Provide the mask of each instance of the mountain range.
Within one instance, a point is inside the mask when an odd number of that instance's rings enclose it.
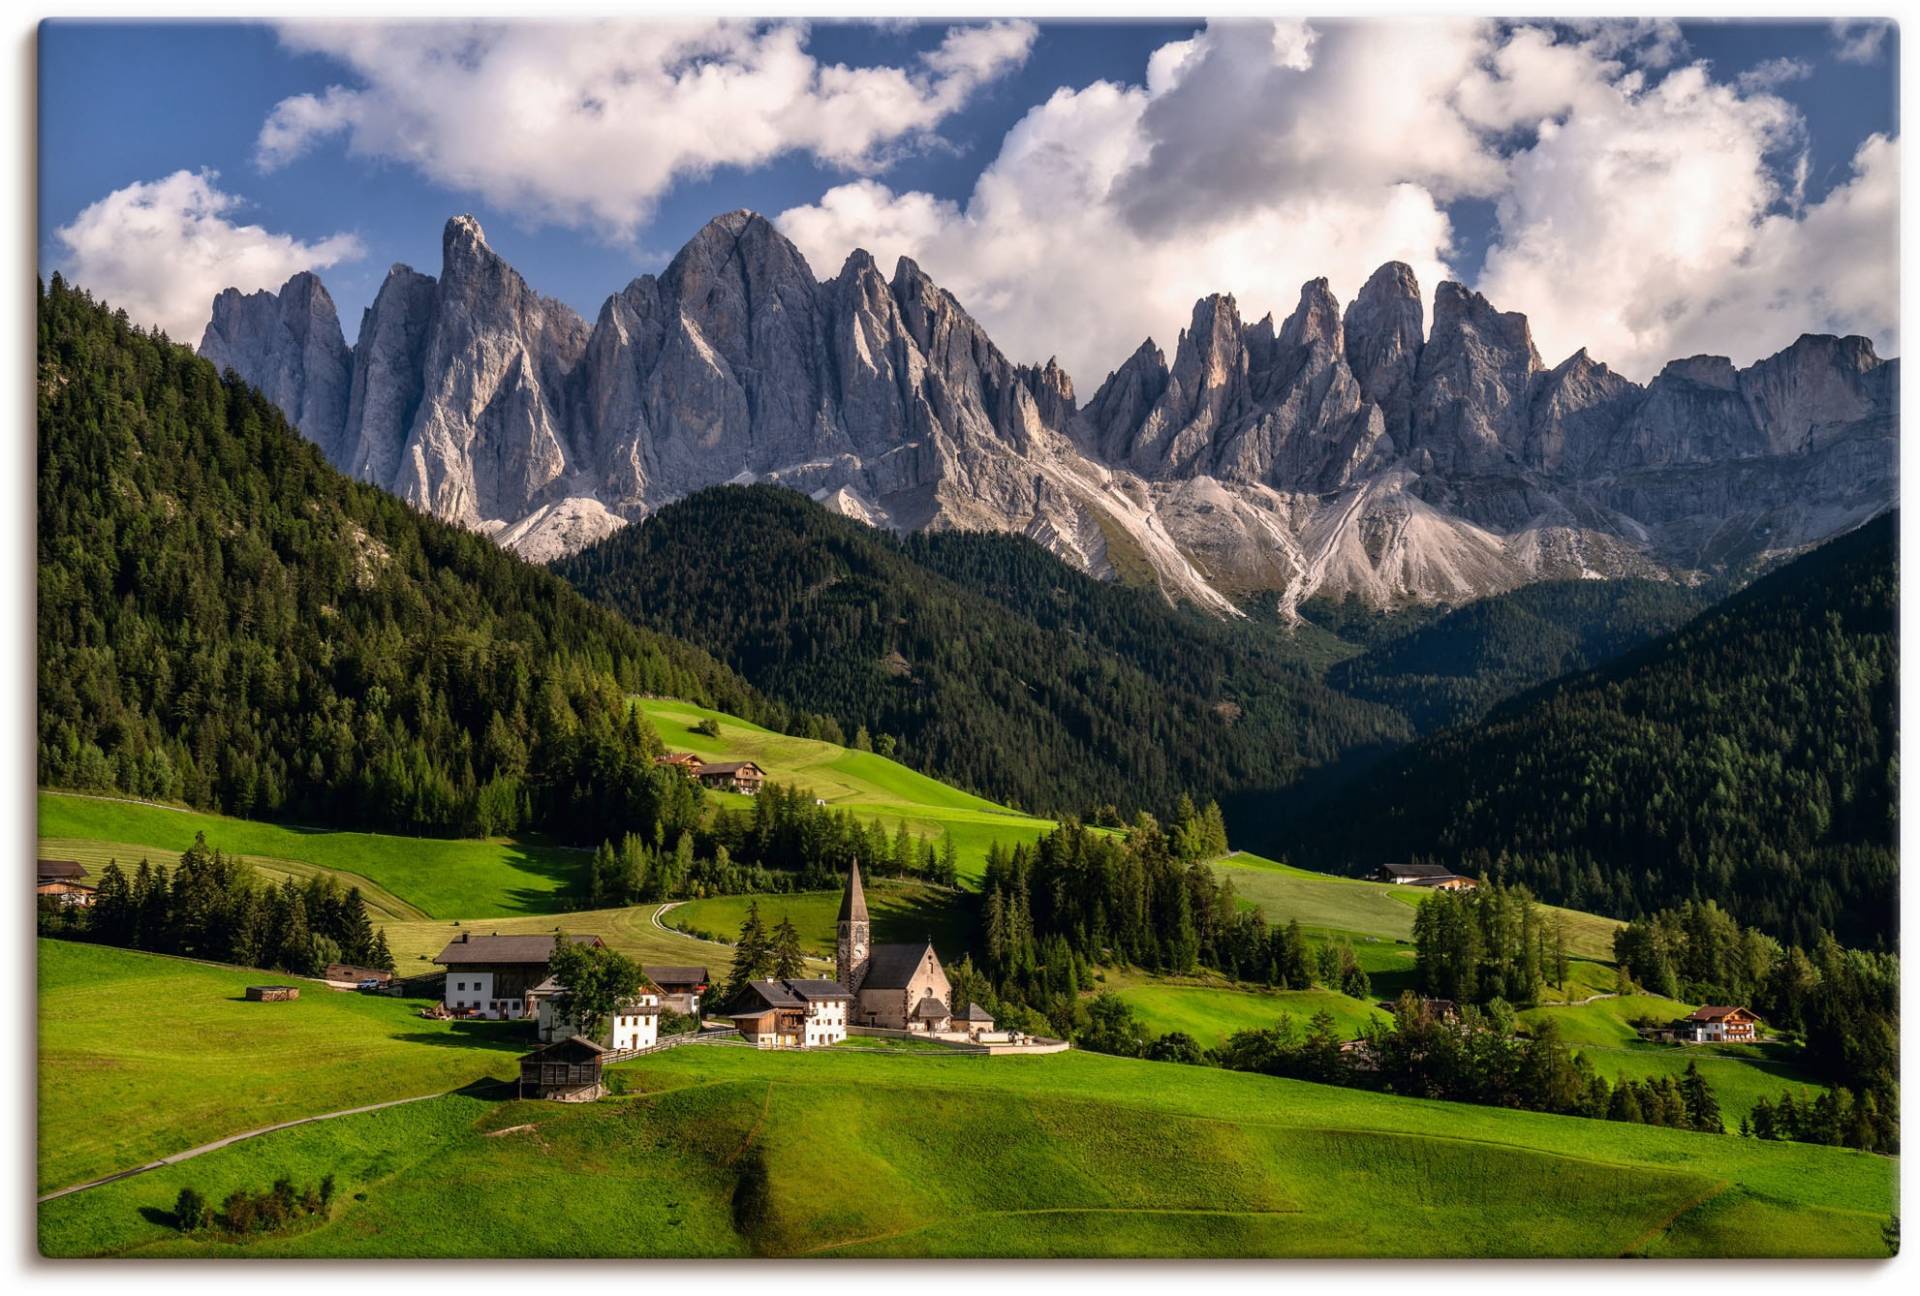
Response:
[[[393,266],[350,348],[324,284],[303,272],[278,291],[217,296],[199,352],[262,390],[340,468],[540,562],[574,552],[678,498],[715,483],[770,482],[798,488],[837,511],[898,532],[957,529],[1021,532],[1091,574],[1157,584],[1167,598],[1230,614],[1257,602],[1290,617],[1306,598],[1355,598],[1372,607],[1466,600],[1545,579],[1734,573],[1849,530],[1894,502],[1898,361],[1880,359],[1867,338],[1809,335],[1745,369],[1715,355],[1676,359],[1643,387],[1580,351],[1550,369],[1535,350],[1526,319],[1453,282],[1438,287],[1430,314],[1408,266],[1383,265],[1343,310],[1323,279],[1310,282],[1285,320],[1244,321],[1231,295],[1202,298],[1169,355],[1149,338],[1082,403],[1058,364],[1017,364],[909,258],[888,277],[860,250],[824,283],[769,220],[742,210],[713,219],[657,275],[642,276],[606,300],[593,324],[527,286],[468,215],[447,222],[439,277]]]

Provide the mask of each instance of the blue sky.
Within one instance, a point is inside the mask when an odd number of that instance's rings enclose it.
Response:
[[[285,240],[261,274],[331,247],[322,276],[338,303],[349,342],[390,263],[438,271],[440,226],[451,213],[475,212],[495,246],[537,287],[592,317],[605,297],[635,275],[657,270],[708,217],[738,207],[813,214],[790,228],[824,278],[850,242],[924,241],[910,250],[990,324],[1034,349],[1071,327],[1020,296],[1035,267],[1080,260],[1098,230],[1074,239],[1070,258],[1041,245],[997,278],[978,267],[1020,239],[967,212],[977,186],[1023,118],[1063,122],[1060,149],[1097,151],[1101,138],[1068,118],[1066,103],[1091,111],[1095,82],[1136,88],[1129,124],[1143,174],[1188,156],[1207,141],[1172,134],[1176,97],[1204,91],[1191,77],[1142,112],[1149,57],[1181,41],[1210,46],[1202,23],[1038,23],[1023,54],[1001,59],[929,127],[903,128],[853,166],[805,143],[705,175],[681,175],[627,206],[619,221],[556,214],[545,198],[508,197],[448,177],[373,139],[375,126],[316,133],[289,162],[264,168],[256,155],[263,125],[283,102],[400,77],[368,56],[295,49],[276,30],[252,24],[53,22],[40,33],[40,246],[43,269],[64,269],[104,293],[166,309],[169,294],[206,297],[206,274],[169,279],[100,248],[112,239],[111,213],[98,214],[90,253],[58,233],[107,196],[181,172],[217,172],[210,184],[229,204],[208,229],[253,225]],[[1249,312],[1287,309],[1289,285],[1323,272],[1346,294],[1367,265],[1398,255],[1432,278],[1447,272],[1471,284],[1548,297],[1554,257],[1522,266],[1527,219],[1546,229],[1552,195],[1487,173],[1536,142],[1532,120],[1517,116],[1476,136],[1473,155],[1427,174],[1426,158],[1384,156],[1368,175],[1275,162],[1270,184],[1252,164],[1244,175],[1202,176],[1197,195],[1218,181],[1228,212],[1212,225],[1155,227],[1153,248],[1178,248],[1192,227],[1197,266],[1162,270],[1136,295],[1153,305],[1101,307],[1098,287],[1087,287],[1092,311],[1125,317],[1078,356],[1083,389],[1125,354],[1122,338],[1150,332],[1170,345],[1180,309],[1203,285],[1247,295]],[[1771,214],[1800,222],[1855,179],[1855,153],[1871,135],[1897,137],[1897,31],[1879,37],[1865,57],[1825,23],[1680,23],[1677,55],[1618,54],[1575,32],[1555,36],[1617,82],[1642,57],[1650,83],[1700,61],[1720,97],[1766,95],[1785,104],[1792,126],[1701,91],[1682,106],[1707,139],[1730,128],[1750,132],[1773,191],[1741,194],[1725,218],[1735,232]],[[922,70],[947,38],[947,27],[824,23],[806,29],[804,51],[819,65]],[[1290,101],[1262,102],[1256,90],[1208,134],[1250,129],[1246,157],[1296,159],[1299,149],[1266,123],[1287,119]],[[1887,309],[1824,299],[1806,304],[1809,326],[1858,328],[1893,343]],[[1332,228],[1373,207],[1367,184],[1406,199],[1405,179],[1421,191],[1408,216],[1369,234]],[[1623,310],[1613,350],[1627,356],[1692,343],[1693,334],[1649,331]],[[1688,303],[1752,293],[1706,265]],[[1352,207],[1302,208],[1300,186],[1349,196]],[[1733,91],[1741,75],[1795,61],[1765,86]],[[1335,64],[1333,36],[1310,43],[1317,75]],[[1263,227],[1300,246],[1284,256],[1247,235]],[[1780,266],[1801,267],[1811,254],[1781,238]],[[1507,37],[1483,38],[1475,58],[1497,58]],[[1350,40],[1350,60],[1392,57]],[[1097,263],[1079,267],[1079,282],[1111,279]],[[1507,95],[1547,72],[1515,71]],[[1561,106],[1561,121],[1591,119],[1584,106]],[[1725,315],[1707,313],[1694,331],[1709,335]],[[1142,260],[1137,250],[1115,260],[1114,275]],[[1044,220],[1037,190],[1022,221]],[[1546,303],[1502,300],[1499,305],[1540,312]],[[853,215],[822,196],[860,199]],[[617,154],[595,162],[613,175],[624,164]],[[1139,232],[1145,204],[1122,219]],[[1510,251],[1490,264],[1489,249],[1504,240]],[[1670,202],[1701,201],[1675,187]],[[1623,136],[1645,126],[1620,118]]]

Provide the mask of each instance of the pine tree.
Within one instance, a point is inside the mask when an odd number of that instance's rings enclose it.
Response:
[[[772,952],[767,933],[760,918],[757,901],[750,901],[736,942],[728,989],[728,998],[732,999],[740,994],[749,982],[769,976],[772,970]]]
[[[772,978],[783,980],[805,976],[805,963],[799,933],[784,913],[772,933],[770,952]]]

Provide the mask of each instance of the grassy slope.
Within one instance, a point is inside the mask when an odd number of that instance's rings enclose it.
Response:
[[[1369,1003],[1327,990],[1257,991],[1141,980],[1137,983],[1111,985],[1115,992],[1135,1009],[1151,1036],[1181,1030],[1206,1047],[1218,1046],[1237,1030],[1273,1028],[1283,1014],[1291,1014],[1298,1029],[1304,1033],[1312,1016],[1323,1010],[1332,1014],[1343,1038],[1356,1037],[1369,1019],[1386,1015]]]
[[[694,752],[705,759],[753,759],[777,782],[803,787],[837,807],[852,809],[861,818],[879,818],[891,829],[903,818],[912,830],[939,839],[949,828],[954,834],[962,878],[976,878],[982,870],[988,846],[995,840],[1034,841],[1054,827],[1053,821],[1027,816],[949,786],[884,757],[820,741],[778,734],[727,714],[676,701],[644,699],[640,705],[669,748]],[[722,733],[718,739],[692,732],[692,726],[705,719],[716,720]],[[724,798],[723,804],[744,804],[745,798]]]
[[[1086,1055],[994,1059],[826,1050],[804,1054],[693,1047],[624,1065],[615,1074],[635,1095],[588,1106],[481,1102],[467,1095],[280,1134],[51,1204],[40,1211],[41,1245],[49,1254],[533,1255],[1355,1255],[1884,1254],[1878,1230],[1890,1211],[1897,1163],[1865,1154],[1402,1099],[1262,1077]],[[263,1185],[282,1169],[307,1182],[332,1170],[344,1189],[333,1219],[318,1229],[241,1246],[180,1240],[164,1228],[164,1212],[184,1183],[215,1199],[239,1184]]]
[[[536,934],[563,929],[571,933],[597,935],[611,947],[647,963],[704,964],[716,975],[724,976],[733,956],[728,947],[655,927],[651,918],[660,905],[647,904],[617,909],[584,910],[563,915],[454,921],[436,921],[387,924],[385,928],[397,967],[402,973],[423,974],[438,970],[428,961],[464,930],[479,934]]]
[[[738,931],[750,901],[758,904],[762,920],[769,928],[785,916],[793,922],[807,952],[830,959],[834,952],[841,891],[720,897],[678,904],[662,918],[670,925],[688,932],[731,940]],[[965,912],[955,909],[956,895],[947,889],[908,879],[868,879],[864,885],[876,942],[909,942],[930,938],[946,957],[956,959],[967,948],[970,925]]]
[[[246,1003],[242,992],[249,983],[289,981],[285,976],[61,941],[39,943],[40,1188],[58,1188],[235,1133],[293,1118],[461,1086],[483,1075],[506,1075],[523,1042],[503,1025],[433,1022],[415,1016],[420,1002],[329,991],[317,983],[304,983],[300,1000],[278,1004]]]
[[[1822,1089],[1797,1063],[1797,1047],[1783,1044],[1704,1046],[1648,1043],[1640,1039],[1630,1021],[1646,1016],[1668,1021],[1691,1011],[1691,1006],[1656,996],[1637,995],[1569,1007],[1542,1007],[1521,1013],[1521,1022],[1532,1024],[1551,1017],[1559,1026],[1563,1039],[1587,1057],[1598,1072],[1610,1081],[1622,1076],[1642,1081],[1660,1075],[1682,1076],[1689,1062],[1695,1063],[1713,1090],[1728,1128],[1736,1128],[1761,1097],[1775,1102],[1785,1088],[1798,1098],[1816,1094]]]
[[[1427,892],[1420,888],[1344,878],[1303,870],[1241,851],[1214,863],[1216,870],[1232,881],[1240,898],[1259,906],[1272,923],[1298,918],[1303,926],[1335,929],[1395,940],[1411,939],[1414,911]],[[1612,933],[1623,924],[1614,919],[1543,905],[1547,913],[1562,915],[1567,925],[1569,952],[1577,957],[1602,961],[1612,960]]]
[[[301,828],[131,802],[46,792],[39,795],[39,833],[43,841],[68,843],[68,854],[110,852],[128,843],[170,866],[201,831],[212,846],[256,860],[271,869],[293,862],[362,878],[425,915],[440,917],[554,913],[567,908],[569,894],[577,892],[589,857],[584,852],[508,841],[453,840]]]

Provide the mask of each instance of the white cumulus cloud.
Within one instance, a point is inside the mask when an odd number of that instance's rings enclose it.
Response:
[[[1640,380],[1675,356],[1711,350],[1746,364],[1809,331],[1867,332],[1885,351],[1895,346],[1898,140],[1874,138],[1859,150],[1851,177],[1814,205],[1803,201],[1809,164],[1804,120],[1771,90],[1801,72],[1784,62],[1721,81],[1705,63],[1684,63],[1685,47],[1669,24],[1598,23],[1558,26],[1450,23],[1216,25],[1153,53],[1140,86],[1105,83],[1059,91],[1020,120],[963,202],[856,180],[777,218],[824,276],[858,245],[883,260],[910,254],[962,301],[1018,360],[1039,360],[1057,350],[1085,395],[1148,334],[1168,350],[1200,295],[1233,291],[1246,317],[1289,312],[1304,281],[1324,275],[1344,302],[1383,260],[1409,262],[1429,295],[1457,256],[1447,204],[1458,197],[1491,200],[1497,218],[1477,287],[1502,308],[1528,313],[1548,364],[1581,347]]]
[[[284,25],[281,39],[293,49],[327,54],[350,67],[359,83],[291,97],[278,104],[258,134],[255,160],[267,169],[287,164],[325,139],[343,135],[351,152],[414,166],[430,179],[538,220],[588,227],[610,237],[630,237],[673,183],[724,167],[753,167],[795,151],[852,171],[879,170],[898,149],[914,147],[986,84],[1024,63],[1038,30],[1028,21],[1002,21],[949,28],[941,44],[905,67],[824,64],[808,53],[805,24],[734,21],[662,23],[605,21],[589,23],[317,23]]]
[[[197,345],[215,295],[231,285],[247,292],[278,288],[297,271],[329,267],[364,255],[358,237],[340,233],[313,243],[233,220],[245,201],[216,187],[216,172],[180,170],[159,180],[129,184],[92,203],[54,233],[63,250],[59,266],[69,278],[142,324],[164,328],[174,340]]]

